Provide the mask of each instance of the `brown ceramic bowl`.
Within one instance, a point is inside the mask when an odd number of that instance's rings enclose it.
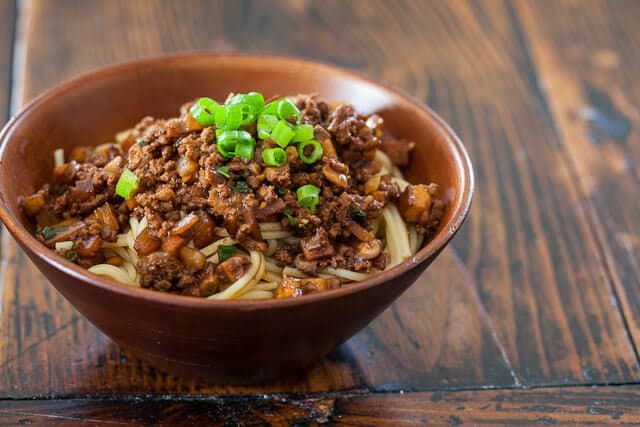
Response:
[[[283,375],[304,368],[364,327],[408,288],[454,236],[467,215],[473,191],[472,166],[462,143],[445,122],[425,106],[398,90],[353,72],[322,64],[289,58],[230,54],[189,54],[142,60],[109,67],[74,79],[50,90],[31,102],[7,124],[0,135],[0,219],[32,260],[54,286],[90,321],[114,340],[156,365],[178,372],[203,373],[218,380],[233,382],[251,382]],[[48,249],[33,237],[33,226],[20,212],[18,198],[33,192],[51,177],[54,149],[112,140],[116,132],[129,127],[145,115],[168,117],[176,115],[180,105],[186,101],[204,95],[223,100],[229,91],[262,91],[266,96],[316,92],[325,99],[347,101],[366,114],[376,112],[385,119],[386,127],[396,136],[415,141],[417,145],[405,175],[414,183],[437,182],[449,204],[437,235],[413,257],[402,264],[367,280],[335,290],[294,299],[262,301],[215,301],[171,295],[128,286],[91,274]]]

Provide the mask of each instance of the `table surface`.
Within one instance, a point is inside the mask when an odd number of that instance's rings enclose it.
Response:
[[[496,424],[531,423],[640,423],[640,234],[638,230],[640,166],[640,86],[634,83],[640,73],[639,2],[634,0],[454,1],[174,1],[0,0],[0,116],[3,120],[43,90],[80,73],[122,60],[184,50],[263,52],[312,58],[358,70],[400,87],[438,111],[465,141],[476,168],[477,188],[470,218],[454,241],[411,289],[368,327],[320,361],[302,377],[243,387],[188,381],[159,372],[109,340],[82,317],[51,287],[7,234],[2,234],[0,281],[0,425],[52,422],[72,423],[276,425],[356,424],[415,425],[423,422]]]

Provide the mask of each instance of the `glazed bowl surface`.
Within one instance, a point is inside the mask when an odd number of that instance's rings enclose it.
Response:
[[[0,135],[0,219],[37,267],[65,298],[92,323],[114,340],[160,368],[179,373],[207,376],[219,381],[248,383],[289,374],[303,369],[364,327],[406,290],[433,261],[459,229],[468,213],[473,191],[472,167],[464,146],[448,125],[427,107],[397,89],[356,73],[328,65],[292,58],[234,54],[184,54],[135,61],[104,68],[66,82],[46,92],[31,102],[6,125]],[[365,281],[330,291],[287,300],[249,301],[216,301],[172,295],[124,285],[92,274],[48,249],[33,236],[34,227],[19,210],[19,198],[32,193],[51,178],[54,150],[111,141],[117,132],[129,128],[144,116],[173,117],[184,102],[202,96],[224,99],[228,92],[260,91],[266,96],[317,93],[321,98],[351,103],[362,113],[377,113],[385,119],[385,128],[398,137],[417,142],[410,164],[403,173],[413,183],[437,182],[447,207],[437,234],[412,258]]]

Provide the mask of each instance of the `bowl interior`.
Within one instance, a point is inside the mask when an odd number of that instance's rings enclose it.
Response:
[[[19,197],[33,193],[39,186],[52,179],[53,149],[62,148],[66,151],[78,145],[92,145],[113,140],[114,134],[130,127],[144,116],[169,117],[176,116],[179,105],[202,95],[223,100],[229,92],[261,91],[265,96],[316,93],[325,99],[352,103],[361,113],[379,113],[384,118],[386,128],[396,136],[417,142],[410,165],[404,172],[410,181],[417,183],[437,182],[440,186],[441,196],[447,200],[448,206],[437,237],[426,246],[432,254],[448,240],[451,225],[463,219],[471,197],[472,176],[464,150],[448,127],[430,111],[397,91],[351,72],[315,63],[284,58],[231,55],[188,55],[141,61],[108,68],[71,81],[58,87],[35,100],[6,127],[2,137],[3,145],[0,152],[0,197],[4,205],[4,219],[15,223],[13,228],[23,226],[30,230],[32,226],[20,212],[18,204]]]

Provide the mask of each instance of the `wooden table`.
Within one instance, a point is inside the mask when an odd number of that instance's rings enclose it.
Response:
[[[415,425],[423,423],[533,424],[640,423],[640,259],[640,131],[640,36],[640,2],[634,0],[428,1],[175,1],[0,0],[0,116],[4,119],[19,106],[56,83],[99,66],[138,57],[185,50],[264,52],[313,58],[359,70],[403,88],[438,111],[464,139],[476,167],[477,188],[471,216],[460,234],[415,286],[367,328],[318,363],[303,377],[244,387],[188,381],[159,372],[109,340],[78,314],[43,278],[9,236],[3,232],[0,277],[0,424],[58,423],[288,425]]]

